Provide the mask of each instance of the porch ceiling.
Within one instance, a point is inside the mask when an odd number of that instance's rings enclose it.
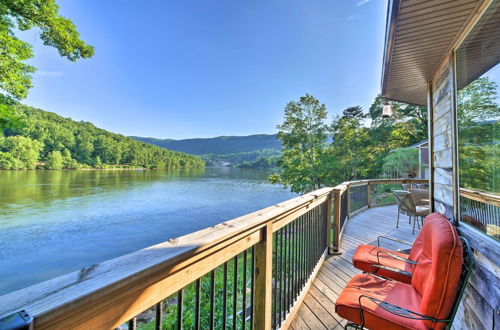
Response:
[[[427,96],[427,83],[432,77],[438,66],[448,53],[453,43],[458,37],[482,2],[481,0],[390,0],[388,9],[384,58],[382,77],[382,95],[390,99],[414,104],[425,105]]]

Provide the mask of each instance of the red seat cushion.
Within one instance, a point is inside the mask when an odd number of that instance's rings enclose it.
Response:
[[[410,255],[371,245],[364,244],[357,247],[352,259],[353,265],[357,268],[365,272],[368,272],[376,274],[402,282],[410,284],[411,282],[411,276],[407,276],[390,270],[371,267],[375,264],[381,264],[381,265],[412,273],[413,269],[412,265],[401,260],[391,257],[386,254],[382,253],[379,254],[379,258],[377,258],[377,252],[384,251],[397,255],[403,258],[408,259]]]
[[[361,274],[353,277],[342,291],[336,302],[335,307],[336,313],[340,316],[357,324],[361,324],[359,297],[365,295],[390,303],[394,304],[409,310],[418,311],[421,304],[421,295],[409,284],[388,280],[384,280],[378,277],[368,274]],[[364,326],[370,329],[382,329],[386,330],[397,329],[426,329],[425,325],[422,321],[409,319],[395,315],[378,306],[369,299],[362,298],[363,313],[365,321]]]

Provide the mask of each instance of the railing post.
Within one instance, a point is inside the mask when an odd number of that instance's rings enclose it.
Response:
[[[372,197],[371,184],[372,183],[368,182],[367,189],[367,197],[368,199],[367,204],[368,208],[371,208],[371,203],[372,205],[371,201]]]
[[[338,251],[339,246],[340,234],[340,229],[341,207],[341,190],[336,190],[334,193],[334,234],[333,241],[334,249]]]
[[[332,220],[332,204],[333,202],[332,197],[333,193],[332,192],[328,195],[327,204],[327,209],[326,230],[326,235],[327,249],[327,253],[330,254],[331,252],[331,240]]]
[[[273,241],[272,222],[269,222],[262,230],[262,238],[260,242],[255,245],[255,278],[254,295],[253,328],[266,330],[271,329],[272,311],[272,271],[273,249]]]
[[[346,215],[349,220],[350,218],[351,209],[350,202],[350,186],[348,185],[345,193],[348,195],[346,195],[347,201],[346,200],[347,204],[347,215]]]

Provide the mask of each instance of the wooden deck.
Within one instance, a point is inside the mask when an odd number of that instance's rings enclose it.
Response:
[[[377,236],[382,235],[403,240],[409,242],[413,242],[418,232],[417,227],[413,236],[412,231],[412,224],[408,224],[408,217],[402,215],[400,221],[399,228],[396,228],[397,210],[396,206],[387,206],[368,209],[346,221],[344,232],[340,244],[341,255],[328,257],[318,273],[309,291],[297,313],[295,318],[290,327],[292,329],[342,329],[346,322],[334,312],[334,303],[343,288],[352,276],[361,272],[352,266],[351,258],[357,246],[366,243],[376,245]],[[402,247],[398,245],[385,240],[382,246],[395,249]]]

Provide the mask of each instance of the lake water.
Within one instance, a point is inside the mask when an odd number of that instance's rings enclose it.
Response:
[[[0,171],[0,295],[109,259],[249,213],[296,196],[280,186],[269,184],[266,180],[268,173],[250,170],[227,168],[208,168],[204,169],[169,172],[161,171]]]

